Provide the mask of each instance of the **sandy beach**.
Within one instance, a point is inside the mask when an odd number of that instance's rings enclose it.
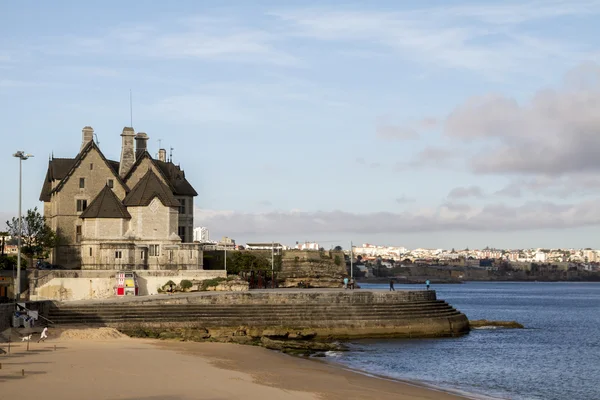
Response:
[[[333,400],[352,399],[440,400],[463,399],[458,396],[410,384],[369,377],[322,362],[293,357],[257,347],[232,344],[183,342],[136,339],[106,335],[102,337],[83,335],[53,338],[43,343],[30,342],[30,351],[26,351],[26,342],[11,343],[11,355],[0,354],[0,398],[81,400],[144,399],[152,400],[231,399],[329,399]],[[0,348],[7,351],[7,343],[1,343]]]

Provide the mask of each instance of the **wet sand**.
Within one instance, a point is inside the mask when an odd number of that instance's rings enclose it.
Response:
[[[233,399],[305,399],[346,400],[350,399],[415,400],[456,400],[464,398],[435,390],[405,383],[370,377],[321,362],[293,357],[257,347],[232,344],[179,342],[123,338],[103,340],[64,340],[57,338],[39,344],[32,342],[27,353],[25,343],[19,342],[11,344],[11,355],[0,354],[0,398],[81,400],[144,399],[152,400]],[[1,343],[0,348],[6,350],[7,344]]]

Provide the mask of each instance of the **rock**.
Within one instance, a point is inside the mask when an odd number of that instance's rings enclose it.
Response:
[[[498,327],[510,329],[524,329],[523,325],[515,321],[499,321],[487,320],[483,319],[481,320],[470,320],[469,323],[471,329],[475,329],[479,328],[479,329],[487,327]]]
[[[262,332],[262,336],[268,338],[287,338],[289,334],[288,330],[281,328],[274,328],[272,329],[266,329]]]
[[[290,332],[288,335],[288,339],[301,340],[307,340],[315,338],[317,334],[313,331],[298,331],[296,332]]]
[[[317,351],[342,351],[347,349],[343,346],[336,343],[330,343],[310,341],[306,340],[302,341],[288,340],[273,340],[263,336],[260,341],[262,346],[269,349],[287,352],[299,352],[304,353],[306,352],[311,353]]]

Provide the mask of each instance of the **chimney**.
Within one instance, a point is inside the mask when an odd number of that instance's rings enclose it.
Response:
[[[136,145],[135,158],[136,160],[140,158],[147,148],[148,135],[144,132],[140,132],[136,134],[135,139],[135,147]]]
[[[122,148],[120,161],[119,168],[119,174],[122,179],[129,171],[133,165],[135,161],[134,144],[134,136],[135,136],[133,128],[129,127],[124,127],[121,135],[122,139]]]
[[[159,149],[158,156],[159,161],[167,162],[166,161],[166,149]]]
[[[89,126],[85,126],[82,130],[82,142],[81,149],[86,146],[88,142],[93,141],[93,138],[94,132],[93,128]]]

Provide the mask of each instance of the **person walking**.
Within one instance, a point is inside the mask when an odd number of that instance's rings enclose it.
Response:
[[[47,334],[48,328],[46,327],[45,326],[42,332],[41,331],[40,337],[38,341],[38,344],[41,341],[46,341],[44,340],[48,337]]]
[[[345,277],[343,281],[344,283],[344,289],[348,289],[348,277]]]
[[[391,291],[395,291],[394,284],[394,283],[393,279],[391,279],[389,284],[390,286],[389,290]]]
[[[429,290],[430,285],[430,281],[428,280],[427,279],[425,283],[426,285],[426,289]]]

